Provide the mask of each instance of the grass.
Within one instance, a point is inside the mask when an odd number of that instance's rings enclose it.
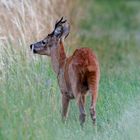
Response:
[[[13,28],[8,27],[12,34],[9,36],[2,31],[3,35],[0,44],[0,71],[0,140],[16,140],[14,139],[27,140],[66,140],[64,139],[75,140],[83,139],[89,140],[94,139],[121,140],[130,139],[138,140],[140,137],[139,133],[140,125],[139,117],[140,113],[139,109],[140,105],[139,98],[140,86],[140,68],[139,64],[140,60],[139,53],[139,34],[140,28],[139,26],[140,20],[139,16],[140,12],[140,1],[114,1],[92,0],[87,4],[83,3],[86,8],[83,12],[85,16],[80,20],[75,20],[77,25],[71,24],[76,28],[78,24],[78,39],[72,40],[74,33],[70,34],[70,41],[67,39],[70,48],[70,51],[79,46],[92,48],[96,53],[100,61],[101,73],[101,77],[99,95],[97,106],[97,126],[93,128],[89,113],[90,99],[88,96],[86,109],[87,113],[87,117],[84,129],[81,129],[78,118],[79,112],[75,102],[71,102],[69,117],[65,125],[61,121],[61,95],[59,90],[54,72],[52,71],[50,62],[48,57],[36,56],[30,53],[28,43],[33,41],[33,38],[40,38],[43,33],[37,37],[33,36],[27,32],[21,32],[20,27],[25,26],[29,28],[25,23],[20,21],[18,31],[23,34],[13,33]],[[35,24],[45,30],[43,18]],[[20,36],[19,41],[15,40],[14,38],[17,34]],[[25,10],[30,2],[31,1],[25,1]],[[33,11],[36,6],[32,5]],[[57,16],[53,12],[54,18]],[[7,29],[3,24],[3,29]],[[76,44],[73,49],[72,44]],[[27,34],[29,34],[29,39],[27,38]],[[3,40],[4,35],[7,37]],[[72,15],[68,15],[70,19]],[[39,30],[34,32],[39,33]],[[74,6],[75,2],[70,8]],[[36,12],[33,14],[37,15]]]

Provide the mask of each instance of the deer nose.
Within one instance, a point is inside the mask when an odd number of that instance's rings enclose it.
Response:
[[[37,53],[37,52],[34,48],[34,44],[32,44],[30,45],[30,49],[31,49],[33,53]]]
[[[33,44],[31,44],[30,47],[31,51],[33,47]]]

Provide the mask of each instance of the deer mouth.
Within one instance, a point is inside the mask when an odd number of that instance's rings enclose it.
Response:
[[[34,49],[33,48],[33,53],[37,53],[38,52]]]

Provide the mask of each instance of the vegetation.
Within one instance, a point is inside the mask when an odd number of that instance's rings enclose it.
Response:
[[[109,140],[139,140],[140,136],[139,130],[140,128],[140,109],[139,111],[140,105],[140,76],[140,56],[139,58],[140,51],[139,47],[140,35],[140,1],[90,0],[89,2],[83,1],[68,2],[64,0],[51,0],[48,2],[47,0],[43,0],[43,4],[37,0],[35,4],[32,0],[19,1],[15,0],[11,1],[4,0],[0,2],[0,88],[0,140],[13,140],[17,139],[22,140],[67,140],[65,139],[74,140],[90,140],[94,139],[98,140],[102,139]],[[99,95],[97,106],[97,123],[96,127],[93,127],[89,112],[90,101],[89,96],[86,104],[87,116],[85,127],[81,129],[78,118],[79,112],[75,101],[71,102],[70,110],[68,120],[64,125],[61,120],[61,95],[56,80],[56,76],[52,70],[49,58],[44,56],[34,55],[30,52],[29,47],[30,43],[42,38],[48,33],[56,19],[66,12],[66,15],[70,21],[72,30],[66,41],[66,49],[68,53],[72,53],[75,48],[80,47],[90,47],[95,51],[99,60],[101,69],[101,75]],[[58,7],[61,1],[61,8]]]

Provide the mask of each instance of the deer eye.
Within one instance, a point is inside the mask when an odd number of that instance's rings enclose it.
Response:
[[[47,43],[43,40],[42,39],[42,44],[45,45]]]

